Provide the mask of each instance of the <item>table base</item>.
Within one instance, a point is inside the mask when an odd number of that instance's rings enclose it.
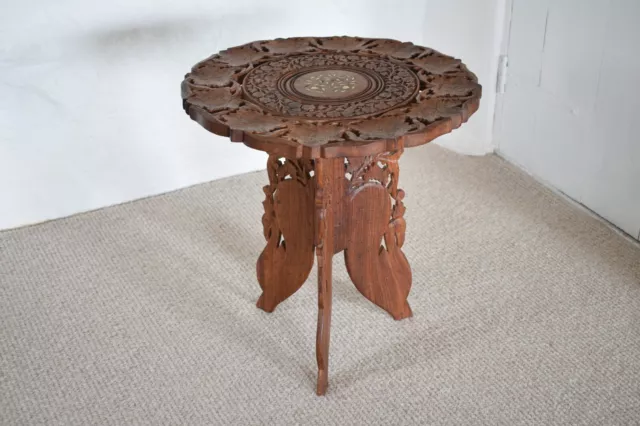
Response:
[[[404,191],[398,189],[399,167],[398,162],[402,149],[374,156],[308,159],[291,159],[272,154],[268,160],[269,185],[264,187],[265,194],[263,224],[267,244],[257,262],[258,281],[263,291],[257,303],[258,307],[269,312],[299,289],[308,277],[314,262],[314,248],[318,263],[318,323],[316,349],[318,368],[317,395],[325,394],[328,384],[328,365],[331,312],[332,256],[343,251],[349,275],[356,287],[366,298],[386,311],[397,321],[413,315],[407,300],[411,285],[411,272],[409,264],[401,249],[404,242],[406,225],[404,218]]]

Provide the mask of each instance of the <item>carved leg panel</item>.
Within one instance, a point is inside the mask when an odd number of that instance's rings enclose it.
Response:
[[[263,291],[257,306],[270,313],[280,303],[299,289],[309,275],[314,259],[314,247],[318,262],[318,313],[316,355],[318,367],[317,394],[323,396],[328,386],[329,351],[332,295],[332,256],[344,249],[347,270],[356,287],[365,297],[388,312],[397,320],[411,316],[411,310],[406,300],[411,286],[411,272],[408,262],[401,250],[405,231],[403,191],[396,189],[399,171],[397,162],[401,151],[371,157],[318,159],[313,162],[306,160],[290,160],[270,155],[268,165],[270,184],[264,188],[265,194],[263,224],[267,244],[257,263],[258,280]]]
[[[410,267],[406,258],[401,250],[403,244],[406,225],[403,216],[405,208],[403,204],[404,192],[396,188],[399,172],[397,161],[402,151],[393,153],[370,158],[349,159],[348,171],[351,175],[351,188],[347,202],[350,221],[345,253],[345,261],[349,275],[357,288],[365,297],[388,312],[397,320],[409,317],[413,314],[407,301],[412,279]]]
[[[263,292],[257,303],[258,307],[268,312],[272,312],[278,304],[290,296],[302,286],[311,271],[314,259],[314,191],[309,172],[312,166],[301,161],[292,161],[271,156],[268,161],[268,169],[270,185],[264,187],[266,198],[263,203],[265,210],[263,217],[264,235],[268,243],[257,261],[257,277]]]

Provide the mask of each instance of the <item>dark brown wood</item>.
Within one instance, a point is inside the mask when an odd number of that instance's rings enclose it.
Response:
[[[186,75],[182,85],[183,106],[189,115],[208,130],[258,149],[292,158],[326,158],[350,156],[373,155],[395,150],[399,141],[406,147],[423,144],[460,126],[478,109],[481,90],[476,77],[460,61],[428,48],[394,40],[347,37],[308,38],[259,41],[225,50],[199,63]]]
[[[266,245],[257,262],[257,277],[263,292],[256,305],[269,313],[299,289],[308,277],[316,255],[318,261],[317,394],[322,396],[328,387],[333,255],[343,251],[347,270],[356,288],[368,299],[398,320],[413,315],[407,300],[412,282],[410,266],[402,250],[405,239],[404,192],[398,188],[399,172],[398,161],[405,148],[425,143],[460,126],[478,109],[481,91],[476,77],[458,60],[427,48],[393,40],[350,37],[280,39],[255,42],[225,50],[197,64],[182,82],[183,105],[189,116],[210,131],[269,153],[267,168],[269,179],[265,192],[263,223]]]

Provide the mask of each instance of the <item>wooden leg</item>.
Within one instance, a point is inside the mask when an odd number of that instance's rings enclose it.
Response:
[[[317,388],[317,395],[325,395],[328,385],[328,376],[332,296],[332,260],[334,252],[334,206],[339,200],[340,194],[336,194],[334,190],[335,177],[344,172],[342,159],[317,159],[315,165],[316,187],[315,197],[316,213],[316,254],[318,261],[318,320],[316,346],[316,355],[318,367]]]
[[[397,161],[402,152],[381,155],[373,158],[350,159],[351,187],[346,203],[347,214],[349,223],[345,247],[345,261],[349,275],[357,288],[365,297],[388,312],[397,320],[409,317],[413,314],[407,301],[412,279],[410,267],[406,258],[401,250],[403,244],[406,225],[403,216],[405,208],[403,204],[404,192],[397,188],[399,169]]]
[[[263,292],[257,303],[258,307],[268,312],[272,312],[278,304],[290,296],[301,287],[307,278],[313,266],[314,222],[313,186],[310,175],[311,165],[297,160],[280,159],[276,156],[270,156],[268,162],[270,185],[264,187],[266,198],[263,204],[265,208],[263,219],[264,232],[267,244],[257,262],[257,272],[258,280]]]
[[[324,395],[328,386],[329,348],[330,340],[330,333],[332,298],[332,253],[323,247],[318,254],[318,319],[316,345],[316,354],[318,367],[317,388],[317,395]]]

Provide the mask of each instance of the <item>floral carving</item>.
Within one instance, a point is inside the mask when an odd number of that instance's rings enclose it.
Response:
[[[242,100],[238,91],[234,91],[227,88],[218,88],[208,89],[195,86],[188,88],[189,92],[189,102],[193,105],[201,107],[209,112],[216,112],[234,110],[240,107]]]
[[[368,40],[366,39],[342,36],[343,37],[336,37],[318,38],[314,39],[313,44],[317,47],[325,50],[346,51],[352,51],[361,49]]]
[[[377,118],[376,120],[366,120],[350,125],[349,139],[358,140],[394,138],[419,130],[422,126],[420,122],[406,119],[404,116],[395,115]]]
[[[206,62],[198,66],[194,67],[190,75],[188,82],[194,85],[211,87],[214,88],[218,88],[230,85],[232,82],[232,78],[237,71],[234,67],[223,68],[216,64]]]
[[[423,94],[426,98],[468,98],[476,95],[476,87],[469,85],[469,80],[464,76],[438,76],[429,83],[426,90]]]
[[[257,67],[243,80],[243,88],[245,95],[251,100],[266,110],[283,115],[304,117],[311,119],[351,118],[385,111],[409,101],[416,93],[418,89],[417,75],[404,66],[382,58],[358,55],[334,54],[319,54],[317,55],[303,55],[274,60]],[[296,71],[332,68],[348,70],[350,74],[357,74],[369,80],[374,90],[368,97],[342,101],[338,99],[327,102],[320,102],[314,97],[307,98],[288,89],[282,79]],[[328,78],[323,81],[310,82],[304,81],[306,88],[311,88],[315,91],[327,91],[333,83]],[[345,85],[349,88],[356,82],[343,80],[340,89]],[[306,78],[303,74],[300,78]]]
[[[407,59],[416,56],[425,55],[431,53],[433,50],[412,44],[414,43],[402,42],[394,40],[381,40],[370,44],[368,47],[371,51],[385,55],[388,55],[397,58]]]
[[[393,140],[411,135],[409,146],[426,142],[460,125],[478,108],[481,90],[476,77],[458,60],[428,48],[394,40],[347,37],[299,38],[258,41],[222,51],[197,64],[185,77],[182,88],[183,105],[189,114],[211,131],[224,135],[233,134],[235,139],[266,150],[299,145],[324,149],[335,144],[360,146],[364,143]],[[342,77],[331,80],[304,81],[305,75],[320,70],[329,74],[344,70]],[[442,123],[450,120],[451,125],[428,126],[435,121]],[[298,77],[304,84],[294,84]]]
[[[286,122],[280,117],[265,114],[259,111],[245,109],[223,116],[224,123],[234,129],[247,130],[263,133],[271,132],[280,129],[286,128]]]
[[[439,54],[437,55],[432,55],[419,58],[413,60],[413,63],[431,74],[442,74],[459,70],[462,63],[461,61],[444,55]]]
[[[288,126],[286,130],[280,132],[275,136],[281,136],[306,146],[320,146],[333,141],[338,141],[342,139],[346,130],[346,128],[340,124],[321,125],[310,123],[301,123],[294,126]]]
[[[462,106],[464,104],[464,100],[455,98],[449,99],[442,99],[432,98],[413,105],[406,109],[401,111],[393,111],[388,114],[401,114],[401,116],[417,121],[426,125],[430,124],[438,120],[445,119],[458,115]]]
[[[348,157],[345,169],[346,175],[350,182],[350,187],[352,191],[368,183],[376,183],[381,185],[386,188],[393,202],[391,210],[391,216],[388,228],[384,235],[385,247],[389,251],[402,247],[405,239],[406,222],[404,218],[405,208],[403,201],[405,194],[403,190],[398,188],[399,172],[399,166],[398,161],[402,153],[402,149],[392,152],[379,154],[374,156],[358,157]]]
[[[278,39],[255,43],[256,47],[264,51],[265,50],[273,54],[279,55],[282,54],[287,54],[293,51],[298,52],[304,52],[313,50],[316,48],[312,45],[313,39],[311,38],[289,38],[285,39],[281,38]]]
[[[218,60],[232,66],[241,66],[253,63],[267,56],[265,52],[258,50],[249,44],[243,46],[235,47],[221,51]]]

